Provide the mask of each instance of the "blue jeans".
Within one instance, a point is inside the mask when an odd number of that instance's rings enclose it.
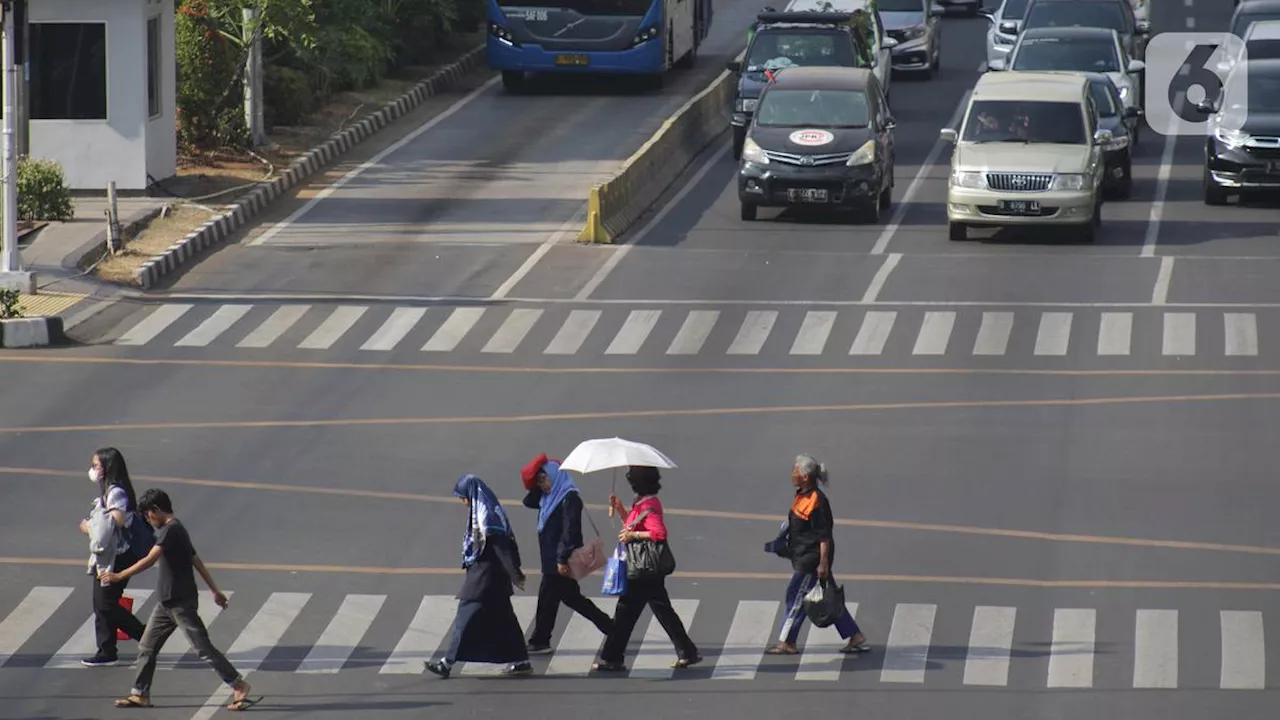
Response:
[[[780,642],[793,645],[797,642],[801,628],[807,616],[803,606],[803,599],[819,581],[816,572],[812,573],[795,572],[789,582],[786,591],[786,610],[780,630]],[[847,608],[834,625],[843,639],[848,639],[862,632]]]

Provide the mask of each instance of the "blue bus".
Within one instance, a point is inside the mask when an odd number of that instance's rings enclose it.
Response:
[[[594,73],[651,76],[657,85],[670,67],[691,67],[708,32],[713,14],[712,0],[487,0],[487,57],[490,68],[501,71],[506,90],[517,93],[523,85],[527,73]]]

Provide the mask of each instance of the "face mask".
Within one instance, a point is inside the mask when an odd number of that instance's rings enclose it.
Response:
[[[88,472],[88,476],[91,481],[96,484],[100,482],[101,478],[101,471],[97,468],[91,468]]]

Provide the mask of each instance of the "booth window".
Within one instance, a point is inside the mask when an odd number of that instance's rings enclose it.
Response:
[[[161,74],[160,56],[161,50],[160,17],[152,17],[147,24],[147,71],[148,111],[149,117],[153,119],[161,115],[161,94],[160,90]]]
[[[107,96],[106,23],[33,23],[29,25],[30,50],[31,120],[107,120]]]

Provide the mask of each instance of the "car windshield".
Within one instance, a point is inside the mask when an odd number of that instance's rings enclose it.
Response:
[[[1100,117],[1105,118],[1115,117],[1119,113],[1119,109],[1116,104],[1115,99],[1107,82],[1095,81],[1090,83],[1090,91],[1096,108]]]
[[[1249,41],[1246,46],[1246,57],[1253,60],[1270,59],[1280,59],[1280,39],[1260,39]]]
[[[1001,10],[1001,19],[1005,21],[1014,21],[1021,20],[1025,15],[1029,0],[1006,0]]]
[[[1272,20],[1280,20],[1280,13],[1268,11],[1261,11],[1249,14],[1242,14],[1237,17],[1231,30],[1232,34],[1242,37],[1252,24],[1256,22]]]
[[[881,13],[888,12],[915,12],[920,13],[924,12],[925,8],[924,0],[877,0],[877,8]]]
[[[1247,104],[1249,113],[1280,113],[1280,74],[1269,74],[1264,76],[1253,75],[1249,78]]]
[[[1113,29],[1123,34],[1127,32],[1124,15],[1119,5],[1111,3],[1091,2],[1042,2],[1034,5],[1026,17],[1024,29],[1030,29],[1044,27],[1095,27]]]
[[[845,127],[867,127],[869,120],[869,109],[866,93],[858,90],[796,90],[775,88],[766,93],[757,110],[757,125],[771,127],[811,127],[822,128]]]
[[[1108,38],[1104,40],[1073,38],[1029,38],[1022,41],[1013,58],[1011,69],[1022,71],[1071,71],[1118,72],[1120,68],[1115,43]]]
[[[860,67],[854,52],[851,35],[841,30],[801,32],[767,31],[757,34],[751,46],[745,68],[749,73],[798,66],[819,66]]]
[[[964,125],[962,140],[976,143],[997,142],[1075,144],[1085,144],[1087,140],[1080,105],[1066,102],[1018,101],[977,101],[972,104]]]

